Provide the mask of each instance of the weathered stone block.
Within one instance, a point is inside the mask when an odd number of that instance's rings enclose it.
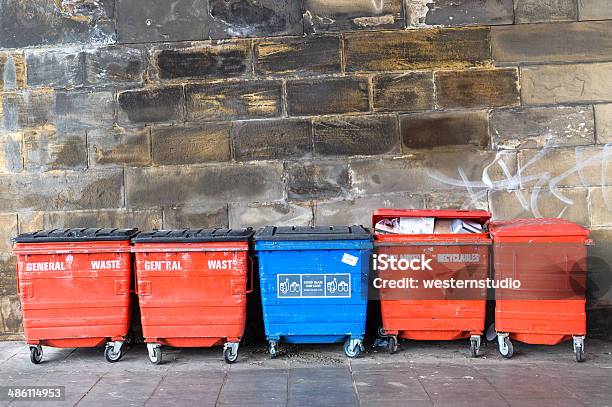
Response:
[[[427,194],[425,200],[426,200],[425,207],[429,209],[464,209],[489,210],[488,193],[472,193],[468,190],[464,190],[462,191],[455,191],[433,192]]]
[[[572,21],[577,19],[577,9],[576,0],[515,0],[515,18],[517,23],[530,23],[554,21]]]
[[[590,224],[594,226],[612,226],[612,186],[605,186],[603,187],[591,188],[589,194]]]
[[[210,14],[210,37],[216,39],[234,37],[248,37],[282,35],[303,35],[303,30],[302,18],[300,8],[300,2],[291,0],[262,0],[255,2],[248,0],[209,0]]]
[[[612,83],[609,79],[612,75],[612,63],[595,63],[591,64],[556,65],[526,67],[521,69],[521,91],[523,104],[540,104],[586,102],[599,102],[612,101]]]
[[[44,212],[27,212],[19,213],[19,228],[22,233],[27,232],[60,228],[96,228],[100,227],[121,228],[138,228],[141,230],[147,230],[158,229],[162,227],[162,213],[160,209],[111,209],[107,210],[92,210],[70,211]]]
[[[222,120],[235,118],[239,119],[280,116],[281,109],[282,82],[258,80],[245,82],[218,82],[203,84],[186,85],[187,109],[187,121],[196,121]]]
[[[514,19],[513,0],[436,0],[436,2],[427,2],[428,11],[425,18],[425,24],[432,25],[456,26],[475,25],[489,25],[512,24]]]
[[[308,204],[295,203],[291,202],[274,202],[272,203],[234,203],[230,204],[229,208],[230,228],[239,228],[247,225],[256,229],[270,225],[281,226],[307,226],[312,225],[313,212],[312,207]]]
[[[467,145],[474,145],[480,147],[487,147],[489,143],[487,112],[441,112],[437,113],[400,115],[400,131],[402,143],[405,148],[412,149],[432,148],[444,146]]]
[[[373,82],[373,96],[374,110],[379,111],[410,111],[429,110],[434,108],[434,89],[433,74],[430,72],[408,72],[410,73],[392,74],[385,74],[374,77]]]
[[[282,170],[282,164],[259,164],[249,165],[194,166],[133,168],[126,169],[126,183],[127,199],[129,206],[134,207],[173,205],[197,206],[204,202],[211,205],[237,201],[272,201],[282,199],[283,195]]]
[[[314,151],[316,155],[328,156],[341,155],[370,155],[394,153],[399,151],[398,122],[395,115],[367,115],[363,116],[337,116],[314,119]]]
[[[291,75],[297,74],[302,75],[315,75],[329,73],[339,73],[341,68],[340,47],[340,37],[325,35],[313,37],[294,37],[275,40],[262,40],[255,42],[255,73],[262,75],[276,74]]]
[[[116,9],[118,41],[122,43],[133,43],[166,41],[199,40],[207,39],[209,34],[208,13],[208,0],[179,0],[171,2],[163,1],[137,0],[116,0]]]
[[[462,29],[428,29],[386,32],[375,32],[349,33],[345,35],[344,45],[345,59],[346,71],[375,71],[424,69],[436,67],[453,68],[460,68],[490,64],[489,28],[464,28]]]
[[[586,146],[571,148],[552,148],[540,150],[524,150],[519,153],[519,159],[521,182],[522,188],[531,188],[536,185],[541,184],[546,185],[553,189],[560,187],[612,185],[612,149],[598,146]]]
[[[10,249],[5,253],[0,253],[0,298],[3,297],[17,294],[16,269],[17,257],[12,255]],[[0,316],[0,334],[2,331],[2,319]]]
[[[436,72],[435,76],[437,105],[442,108],[469,108],[494,107],[518,105],[520,103],[518,71],[514,69],[489,69],[485,70],[451,71]]]
[[[369,110],[369,87],[367,78],[359,77],[346,77],[342,78],[336,78],[305,80],[297,80],[287,82],[287,110],[290,115],[311,115],[358,112],[364,112]]]
[[[327,197],[338,197],[346,195],[350,188],[350,180],[347,163],[341,162],[297,162],[286,164],[286,169],[288,189],[288,197],[291,199],[315,199]]]
[[[12,245],[11,238],[15,237],[18,233],[17,218],[17,214],[13,213],[0,213],[0,255],[8,254],[12,252]]]
[[[105,129],[93,129],[87,131],[87,142],[89,153],[89,166],[94,167],[133,166],[145,166],[151,164],[151,152],[150,131],[149,127],[132,129],[128,128],[113,127]]]
[[[175,164],[191,164],[215,161],[228,161],[230,157],[230,123],[208,123],[195,126],[157,126],[152,128],[151,134],[152,156],[154,164],[162,165]]]
[[[312,125],[309,120],[297,119],[273,119],[271,120],[256,120],[235,122],[232,127],[232,148],[235,159],[239,161],[277,159],[306,158],[312,156]]]
[[[115,29],[111,5],[115,0],[91,1],[64,1],[30,0],[26,2],[10,0],[0,0],[0,48],[13,48],[37,45],[80,42],[111,43],[115,41]]]
[[[588,225],[589,220],[587,194],[587,188],[563,188],[553,192],[547,188],[538,189],[510,191],[502,190],[497,190],[489,192],[489,205],[494,220],[506,220],[518,218],[532,218],[536,217],[555,218],[560,217],[584,225]],[[563,196],[562,201],[556,194]]]
[[[123,171],[119,169],[109,169],[107,170],[72,171],[57,171],[41,173],[23,173],[11,175],[0,175],[0,206],[4,211],[67,210],[123,207]]]
[[[306,32],[311,34],[328,31],[341,31],[361,29],[377,29],[402,28],[404,24],[404,16],[402,0],[388,0],[377,2],[373,2],[369,0],[337,0],[333,1],[323,0],[305,0],[303,4],[304,18],[304,28]]]
[[[184,95],[182,86],[168,86],[170,87],[131,90],[125,91],[118,94],[118,100],[119,106],[118,119],[120,123],[146,123],[165,122],[169,121],[178,122],[183,120],[184,110]]]
[[[551,62],[574,62],[607,61],[611,60],[609,50],[612,46],[612,21],[602,21],[598,22],[586,22],[546,24],[518,25],[491,28],[491,41],[494,61],[499,64],[509,64]]]
[[[357,197],[347,200],[340,200],[320,202],[316,202],[314,221],[316,225],[324,226],[329,225],[358,225],[371,226],[372,213],[377,209],[382,208],[423,208],[424,204],[423,198],[417,195],[403,194],[383,194],[385,195]]]
[[[578,0],[579,12],[579,16],[580,20],[591,20],[612,19],[612,6],[611,8],[609,0]]]
[[[22,133],[9,133],[4,135],[0,134],[0,172],[18,172],[23,169],[22,148]]]
[[[545,107],[506,109],[495,110],[490,113],[490,130],[493,148],[501,149],[540,148],[545,146],[584,145],[594,144],[594,124],[593,109],[589,106],[559,106],[557,107]]]
[[[166,229],[201,228],[225,228],[229,226],[227,205],[223,204],[213,208],[199,207],[168,207],[163,209],[164,213],[164,222],[163,227]],[[238,227],[245,227],[244,224]]]
[[[22,332],[22,317],[20,301],[18,295],[0,296],[0,331],[5,335],[17,334]]]
[[[23,52],[0,52],[0,91],[12,91],[22,89],[26,86],[26,81],[25,56]]]
[[[239,41],[216,44],[207,43],[199,44],[189,48],[177,48],[163,49],[156,52],[154,57],[157,76],[162,79],[193,78],[221,78],[242,76],[251,72],[251,41]]]
[[[144,79],[144,73],[147,67],[147,54],[145,48],[134,46],[110,46],[85,51],[85,84],[94,85],[122,84],[131,83],[141,83]]]
[[[362,159],[350,161],[350,172],[353,189],[362,194],[382,194],[392,192],[427,193],[431,192],[462,191],[472,191],[475,200],[485,196],[493,182],[499,187],[503,185],[518,187],[516,159],[516,154],[512,152],[495,153],[491,151],[460,149],[456,149],[448,151],[424,151],[393,160]],[[505,174],[505,169],[510,175],[509,179]]]
[[[55,98],[54,121],[58,128],[79,129],[84,129],[102,126],[112,126],[115,121],[115,101],[113,91],[101,91],[85,90],[83,91],[59,91],[55,92]]]
[[[66,169],[82,169],[87,167],[87,151],[86,134],[85,130],[63,131],[59,130],[52,126],[45,126],[38,128],[24,131],[23,136],[23,146],[24,166],[26,170],[33,171],[44,171]]]
[[[27,85],[33,87],[52,87],[56,88],[77,86],[83,84],[83,53],[79,50],[63,49],[61,50],[56,49],[52,50],[30,50],[26,51],[27,76]]]
[[[2,106],[0,106],[0,129],[3,128],[8,131],[15,131],[35,127],[43,126],[53,122],[53,113],[55,106],[55,99],[53,90],[39,90],[35,91],[16,93],[7,93],[0,96],[2,100]]]
[[[612,104],[600,104],[594,106],[596,124],[597,142],[601,144],[612,143]]]

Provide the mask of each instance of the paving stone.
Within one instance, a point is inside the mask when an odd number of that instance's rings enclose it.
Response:
[[[23,52],[0,52],[0,91],[12,91],[25,88],[26,84],[26,71],[25,56]]]
[[[515,18],[517,23],[531,23],[557,21],[573,21],[577,20],[577,7],[576,0],[515,0]]]
[[[590,219],[590,224],[596,226],[612,226],[612,187],[608,186],[604,187],[592,188],[589,193],[590,211],[591,218]]]
[[[224,228],[229,226],[227,205],[221,205],[212,208],[202,207],[167,207],[163,209],[164,215],[164,222],[163,227],[167,229],[194,228]]]
[[[457,26],[474,25],[489,25],[512,24],[514,19],[513,1],[509,0],[461,0],[457,1],[453,0],[438,0],[434,2],[427,3],[428,11],[424,22],[429,25]]]
[[[612,101],[612,82],[607,79],[612,76],[612,63],[595,63],[591,64],[580,64],[558,65],[525,67],[521,69],[521,88],[522,100],[524,104],[543,104],[593,102],[599,102]]]
[[[612,143],[612,104],[599,104],[594,106],[596,124],[597,142],[601,144]]]
[[[501,149],[540,148],[545,146],[584,145],[594,144],[594,124],[593,109],[589,106],[560,106],[556,107],[544,107],[493,110],[490,115],[490,129],[493,147]]]
[[[287,82],[287,110],[290,115],[310,115],[364,112],[369,110],[369,85],[366,77],[345,77],[343,78],[336,78],[305,80],[296,80]]]
[[[191,166],[136,168],[126,168],[126,191],[127,201],[130,207],[141,207],[163,205],[175,205],[196,206],[204,201],[212,205],[219,203],[223,204],[238,199],[248,201],[273,201],[283,198],[282,172],[280,164],[260,164],[256,165],[240,165],[206,166],[199,167]]]
[[[251,41],[240,41],[238,42],[228,42],[217,44],[205,43],[194,45],[188,48],[169,48],[156,51],[154,57],[157,74],[161,79],[200,78],[221,78],[242,76],[251,72]]]
[[[379,372],[374,372],[354,373],[353,375],[360,402],[367,405],[375,403],[384,404],[396,402],[401,402],[412,405],[412,401],[429,401],[429,397],[423,388],[418,378],[410,377],[406,377],[405,372],[395,371],[394,374]]]
[[[606,50],[612,47],[612,21],[600,21],[596,22],[586,22],[522,25],[517,25],[491,28],[491,44],[493,52],[493,58],[497,64],[521,64],[551,62],[560,62],[564,63],[573,62],[606,61],[610,60],[609,54]]]
[[[480,147],[487,147],[489,143],[487,112],[438,112],[434,113],[400,115],[400,133],[403,146],[408,149],[417,149],[459,145],[474,145]]]
[[[144,405],[161,382],[161,377],[155,376],[133,375],[135,374],[125,373],[103,376],[79,402],[79,405],[86,406],[97,406],[104,405],[110,407],[132,405]]]
[[[157,165],[184,164],[193,164],[206,162],[225,161],[230,160],[230,125],[226,123],[209,123],[195,126],[156,126],[151,129],[151,147],[153,163]]]
[[[344,31],[362,29],[379,30],[397,28],[402,28],[404,24],[404,16],[402,0],[389,0],[378,2],[372,2],[368,0],[356,0],[352,1],[342,0],[333,1],[319,0],[305,0],[303,4],[304,18],[304,28],[307,34],[313,34],[328,31]]]
[[[350,181],[348,169],[348,164],[341,162],[307,162],[304,161],[295,163],[287,163],[286,168],[288,191],[288,197],[291,199],[314,199],[326,197],[336,197],[346,195],[350,186]]]
[[[46,0],[32,0],[27,2],[8,0],[1,0],[0,5],[0,48],[16,48],[29,46],[79,42],[110,43],[115,41],[115,28],[111,6],[114,0],[94,1],[64,1],[50,2]]]
[[[27,76],[27,85],[33,87],[71,87],[83,84],[83,55],[81,51],[77,49],[54,49],[52,50],[30,50],[26,51]]]
[[[491,69],[487,70],[451,71],[435,72],[435,80],[437,105],[441,108],[467,108],[494,107],[518,105],[520,103],[518,71],[514,69]]]
[[[172,374],[165,377],[155,391],[147,403],[153,405],[172,405],[187,404],[203,406],[214,406],[216,402],[223,384],[224,372],[199,372],[196,376],[186,373]]]
[[[314,149],[315,155],[325,156],[348,155],[371,155],[395,153],[399,151],[398,122],[395,115],[368,115],[364,116],[335,116],[315,119],[313,123],[314,129]]]
[[[114,127],[102,129],[92,129],[87,131],[87,139],[89,163],[90,167],[136,166],[145,166],[151,164],[151,153],[150,128],[131,128]]]
[[[609,0],[578,0],[579,14],[580,20],[591,20],[612,19],[612,8],[610,7]]]
[[[463,402],[467,402],[473,405],[478,402],[496,403],[505,404],[504,400],[486,380],[466,377],[464,378],[428,378],[420,380],[423,387],[434,403],[440,403],[449,402],[453,403]]]
[[[255,73],[262,75],[278,74],[287,75],[314,75],[339,73],[341,69],[340,46],[340,37],[333,35],[321,35],[313,37],[294,37],[278,39],[260,40],[255,42]]]
[[[410,73],[376,75],[373,80],[373,96],[374,110],[379,111],[410,111],[429,110],[435,107],[433,74],[429,72],[409,72]]]
[[[5,135],[0,135],[0,172],[18,172],[23,169],[22,148],[22,141],[23,137],[21,133],[10,133]]]
[[[2,103],[0,110],[0,129],[4,128],[8,132],[46,125],[53,123],[53,114],[55,107],[55,99],[53,91],[48,89],[15,93],[6,93],[0,96]]]
[[[309,158],[312,154],[312,125],[309,120],[299,119],[272,119],[270,120],[255,120],[235,122],[232,126],[232,149],[235,159],[239,161],[274,159]]]
[[[291,0],[261,0],[257,2],[246,0],[209,0],[210,14],[210,37],[216,39],[234,37],[245,37],[291,35],[303,35],[303,30],[302,18],[300,10],[300,2]]]
[[[0,175],[0,206],[5,211],[90,209],[123,207],[123,177],[122,170],[108,170],[70,171],[57,171],[42,173],[23,173],[11,175]]]
[[[85,50],[85,83],[89,85],[102,85],[119,84],[142,83],[147,66],[147,55],[146,51],[143,47],[133,46],[111,46]]]
[[[495,220],[505,220],[519,218],[535,218],[539,217],[554,218],[560,217],[586,226],[589,222],[587,188],[565,188],[553,190],[546,188],[540,189],[507,191],[501,190],[489,192],[489,206]]]
[[[173,2],[142,0],[116,0],[116,9],[118,42],[125,43],[134,43],[168,41],[195,40],[202,40],[207,39],[209,34],[208,5],[207,0],[178,0]]]
[[[304,369],[296,368],[292,369],[289,379],[289,385],[288,406],[301,406],[312,402],[316,400],[315,395],[320,395],[326,405],[345,405],[349,406],[358,404],[357,398],[353,388],[349,370],[345,367],[333,368],[328,367],[315,370],[311,369]]]
[[[329,225],[338,224],[351,225],[356,224],[360,225],[371,226],[371,217],[374,210],[381,208],[420,208],[424,207],[424,202],[423,197],[417,195],[401,194],[381,194],[383,195],[357,197],[346,200],[338,200],[319,202],[316,203],[314,221],[315,225]]]
[[[486,65],[490,61],[489,28],[465,28],[463,29],[425,29],[405,31],[346,33],[344,43],[344,60],[347,71],[388,71],[425,69],[437,67],[443,67],[447,69]]]
[[[256,375],[249,371],[234,371],[228,376],[219,396],[217,405],[250,405],[283,406],[287,405],[288,372],[281,370],[260,369]]]
[[[187,121],[200,121],[234,119],[261,118],[279,116],[281,112],[281,100],[282,88],[280,82],[274,81],[257,80],[245,82],[217,82],[205,84],[186,85]]]
[[[183,105],[184,101],[183,86],[167,86],[169,87],[142,89],[125,91],[118,94],[118,100],[119,106],[118,117],[119,123],[150,123],[172,121],[182,121],[184,110]]]
[[[29,171],[43,171],[67,169],[83,169],[87,167],[87,151],[86,134],[84,130],[66,131],[59,130],[52,126],[46,126],[35,129],[27,130],[23,133],[23,146],[24,168]]]
[[[307,226],[312,225],[313,211],[311,206],[307,204],[288,202],[273,202],[269,203],[232,203],[229,207],[229,212],[230,228],[238,228],[247,225],[256,229],[270,225],[281,226]]]

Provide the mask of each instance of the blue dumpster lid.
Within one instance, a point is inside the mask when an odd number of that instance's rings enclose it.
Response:
[[[295,241],[318,240],[372,240],[370,232],[362,226],[354,225],[352,226],[318,226],[314,227],[304,226],[283,226],[279,227],[269,226],[262,229],[257,232],[254,237],[255,241]]]
[[[131,240],[135,243],[158,243],[181,242],[225,242],[248,241],[254,233],[252,228],[233,229],[221,228],[210,228],[206,229],[186,229],[164,230],[156,230],[145,232],[141,232]]]
[[[62,229],[42,230],[34,232],[20,234],[13,240],[18,243],[33,243],[56,242],[76,242],[99,241],[111,241],[130,240],[139,230],[135,228],[126,229],[108,228],[71,228],[67,229]]]

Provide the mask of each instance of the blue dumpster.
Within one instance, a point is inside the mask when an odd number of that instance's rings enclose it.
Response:
[[[255,234],[255,249],[258,259],[262,302],[265,330],[271,356],[276,357],[279,342],[298,343],[334,343],[344,341],[344,350],[348,357],[357,357],[364,350],[362,342],[365,330],[369,265],[369,260],[373,246],[370,232],[361,226],[333,226],[329,227],[265,227]]]

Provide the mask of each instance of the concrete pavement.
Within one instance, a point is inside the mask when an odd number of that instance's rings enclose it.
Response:
[[[483,346],[481,358],[468,359],[468,341],[447,342],[403,342],[401,351],[394,355],[372,349],[359,359],[350,360],[345,357],[340,345],[294,346],[284,345],[278,359],[270,360],[263,347],[246,347],[241,349],[240,358],[236,364],[228,365],[223,361],[221,348],[205,349],[164,349],[165,364],[157,366],[149,363],[144,345],[137,345],[128,351],[118,363],[110,364],[104,360],[102,349],[45,349],[43,364],[37,365],[30,364],[28,348],[21,342],[0,342],[0,386],[61,385],[66,386],[66,400],[62,402],[0,402],[0,405],[135,406],[171,406],[188,405],[211,406],[513,406],[612,406],[612,342],[587,340],[587,361],[579,364],[574,362],[570,343],[552,347],[515,344],[515,357],[511,360],[503,360],[493,345]]]

